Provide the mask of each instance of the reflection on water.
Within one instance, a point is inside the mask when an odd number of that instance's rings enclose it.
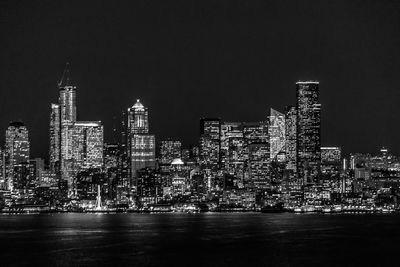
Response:
[[[397,245],[400,241],[400,215],[335,215],[236,213],[166,214],[71,214],[11,215],[0,216],[0,246],[1,266],[14,265],[35,265],[40,264],[64,266],[73,265],[103,265],[164,266],[173,264],[177,266],[269,266],[282,265],[286,266],[339,265],[382,265],[391,263],[397,252]]]

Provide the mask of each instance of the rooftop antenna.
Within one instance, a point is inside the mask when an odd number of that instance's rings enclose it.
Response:
[[[61,78],[59,82],[58,83],[58,87],[60,88],[64,86],[69,86],[70,82],[70,73],[69,62],[67,62],[65,67]]]

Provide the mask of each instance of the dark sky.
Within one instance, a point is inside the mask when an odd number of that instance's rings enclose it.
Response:
[[[170,137],[182,139],[186,145],[195,143],[198,137],[199,117],[204,116],[220,117],[227,121],[257,121],[265,119],[270,107],[283,111],[284,105],[295,104],[295,82],[300,79],[315,79],[320,81],[320,101],[322,105],[322,144],[343,146],[344,152],[375,152],[384,144],[393,152],[400,154],[399,130],[400,68],[400,1],[339,0],[331,1],[148,1],[100,1],[65,1],[0,1],[0,131],[3,144],[5,130],[10,120],[23,120],[30,129],[32,156],[47,157],[50,102],[57,102],[58,94],[56,83],[60,78],[66,62],[70,62],[73,83],[78,87],[78,116],[80,120],[102,120],[105,126],[106,141],[112,138],[113,118],[140,98],[149,109],[151,131],[159,138]]]

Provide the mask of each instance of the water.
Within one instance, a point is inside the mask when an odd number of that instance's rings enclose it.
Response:
[[[398,247],[400,243],[400,215],[353,215],[293,214],[289,213],[277,214],[245,213],[157,214],[70,214],[11,215],[0,215],[0,266],[24,265],[67,266],[107,265],[122,266],[282,266],[314,266],[323,264],[328,266],[383,265],[398,263]]]

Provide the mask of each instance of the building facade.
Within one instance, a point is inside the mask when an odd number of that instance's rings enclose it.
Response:
[[[305,183],[312,182],[310,183],[317,182],[320,171],[321,157],[321,153],[320,149],[321,145],[321,104],[319,104],[319,82],[315,81],[300,81],[296,83],[296,90],[297,102],[296,106],[297,114],[297,154],[296,158],[297,170],[297,174]]]

